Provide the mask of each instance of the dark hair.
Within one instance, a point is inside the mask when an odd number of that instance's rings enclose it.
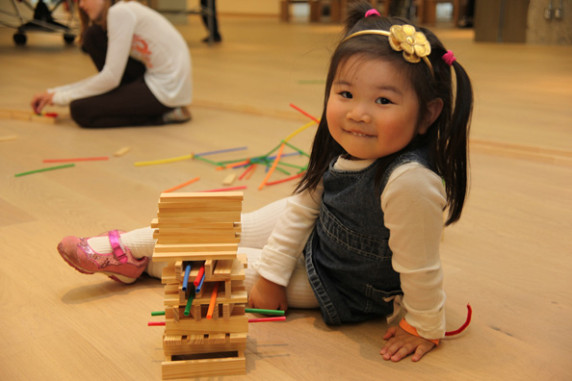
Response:
[[[431,45],[431,53],[428,57],[433,67],[433,75],[425,61],[413,64],[405,61],[401,52],[394,51],[390,46],[387,37],[376,35],[363,35],[341,42],[332,55],[326,81],[324,105],[322,116],[314,140],[307,171],[296,188],[296,192],[316,188],[332,159],[346,152],[330,135],[326,118],[327,104],[334,78],[339,67],[351,57],[357,54],[367,58],[389,60],[404,70],[410,79],[418,98],[420,110],[418,117],[418,124],[422,121],[430,101],[439,98],[443,100],[443,110],[424,135],[419,135],[406,147],[401,151],[384,158],[385,165],[381,165],[381,172],[398,155],[405,150],[422,147],[427,147],[433,170],[444,179],[447,197],[448,216],[446,226],[460,218],[467,191],[468,164],[467,149],[469,128],[473,101],[472,88],[468,75],[459,63],[455,61],[450,67],[442,58],[447,51],[437,37],[429,30],[415,27],[418,31],[422,31]],[[365,12],[372,7],[366,2],[358,2],[349,10],[344,37],[361,30],[372,29],[389,31],[392,25],[412,24],[404,19],[372,16],[365,18]],[[456,93],[453,97],[453,81],[451,67],[454,71],[456,80]]]

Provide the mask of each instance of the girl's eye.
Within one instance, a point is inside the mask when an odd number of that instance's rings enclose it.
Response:
[[[340,94],[343,98],[352,99],[353,97],[353,96],[350,92],[346,91],[341,91]]]
[[[376,103],[386,105],[384,104],[388,104],[392,103],[389,99],[382,97],[376,99]]]

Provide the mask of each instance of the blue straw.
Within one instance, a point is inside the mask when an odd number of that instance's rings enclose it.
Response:
[[[184,278],[182,289],[184,291],[186,291],[188,287],[188,283],[189,277],[191,270],[191,266],[192,265],[188,264],[186,266]]]

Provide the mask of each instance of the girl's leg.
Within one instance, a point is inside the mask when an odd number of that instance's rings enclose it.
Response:
[[[243,213],[241,216],[242,229],[240,246],[243,247],[256,248],[261,249],[266,243],[272,232],[280,214],[286,209],[287,197],[273,202],[255,211],[248,213]]]
[[[107,127],[134,126],[159,125],[164,124],[163,115],[174,109],[164,105],[157,100],[145,83],[142,76],[133,82],[123,85],[107,93],[91,97],[75,100],[70,105],[70,111],[72,119],[81,126],[90,128]]]

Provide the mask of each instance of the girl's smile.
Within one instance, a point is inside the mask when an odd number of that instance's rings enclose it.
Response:
[[[379,59],[372,59],[362,55],[354,55],[339,67],[333,82],[327,105],[327,118],[330,134],[352,157],[363,159],[376,159],[396,152],[407,146],[416,134],[425,132],[426,128],[419,129],[417,123],[419,112],[419,103],[415,92],[409,81],[397,64]]]

